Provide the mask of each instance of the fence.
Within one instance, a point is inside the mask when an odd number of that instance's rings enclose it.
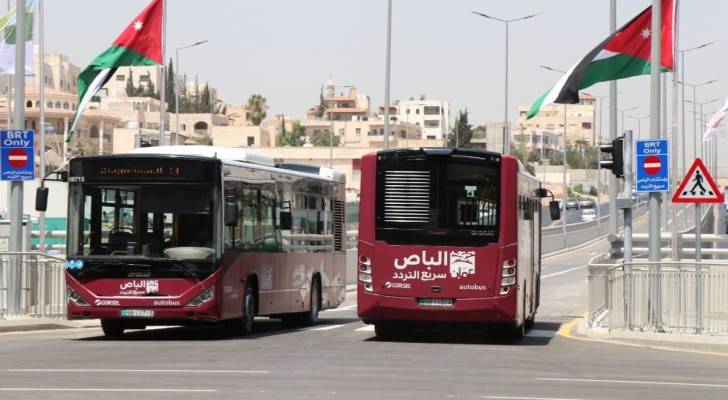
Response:
[[[21,294],[18,314],[27,317],[62,317],[65,312],[65,290],[64,277],[65,259],[34,252],[1,252],[0,257],[0,318],[6,318],[11,316],[8,311],[9,297],[9,281],[15,275],[13,269],[20,265]]]
[[[677,333],[728,333],[728,262],[722,261],[667,261],[657,262],[637,261],[628,263],[606,264],[606,256],[598,256],[591,260],[589,267],[589,306],[588,323],[593,327],[601,323],[606,322],[610,330],[650,330]]]

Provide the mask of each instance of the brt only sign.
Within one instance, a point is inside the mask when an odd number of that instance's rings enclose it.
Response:
[[[669,191],[669,181],[668,166],[669,160],[668,153],[669,143],[667,139],[662,139],[658,140],[637,140],[635,148],[636,160],[636,192],[660,192]]]
[[[0,132],[0,178],[4,181],[11,181],[32,180],[35,178],[34,157],[34,130],[4,130]]]

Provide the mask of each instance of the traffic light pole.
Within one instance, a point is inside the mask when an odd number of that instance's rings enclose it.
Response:
[[[624,133],[623,149],[624,171],[624,185],[622,197],[631,201],[633,200],[632,196],[633,174],[633,132],[630,130]],[[632,227],[633,224],[632,205],[623,209],[624,217],[624,262],[628,263],[632,261],[632,236],[633,232]],[[626,268],[632,268],[629,264],[625,268],[625,273],[629,274]]]
[[[613,237],[617,235],[618,221],[617,223],[618,214],[616,205],[617,189],[617,178],[611,173],[608,178],[609,212],[610,217],[608,221],[609,227],[609,232]],[[610,140],[614,140],[618,137],[617,118],[617,81],[613,80],[609,82],[609,136]],[[612,33],[616,32],[616,0],[610,0],[609,23],[609,32]]]

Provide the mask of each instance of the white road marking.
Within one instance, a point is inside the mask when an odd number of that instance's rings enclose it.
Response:
[[[0,392],[6,391],[11,392],[33,391],[46,392],[153,392],[176,393],[206,393],[217,392],[217,390],[211,389],[163,389],[151,388],[147,389],[137,388],[132,389],[130,388],[0,388]]]
[[[571,272],[582,269],[586,268],[586,265],[582,266],[581,266],[568,269],[554,273],[545,275],[544,275],[540,278],[545,279],[556,276]]]
[[[272,371],[258,370],[195,370],[173,369],[141,369],[137,370],[133,369],[5,369],[2,371],[9,372],[47,373],[184,373],[207,374],[267,374]]]
[[[530,337],[551,338],[555,336],[557,332],[558,331],[550,330],[537,330],[535,329],[528,332],[527,331],[526,337]]]
[[[359,328],[354,331],[363,332],[373,332],[374,330],[374,325],[366,325],[364,326]]]
[[[575,399],[557,398],[535,397],[523,397],[501,396],[482,396],[481,398],[487,399],[491,399],[522,400],[582,400],[580,399]]]
[[[608,383],[623,384],[646,385],[682,386],[691,387],[699,387],[722,388],[728,388],[728,384],[715,384],[701,383],[679,382],[653,381],[641,381],[619,380],[582,379],[570,378],[537,378],[537,380],[544,381],[580,382],[589,383]]]
[[[304,330],[313,331],[324,331],[336,329],[345,326],[345,324],[336,324],[334,325],[325,325],[306,329]]]

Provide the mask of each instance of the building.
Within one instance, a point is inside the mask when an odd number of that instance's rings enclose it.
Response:
[[[450,109],[448,101],[421,99],[423,100],[401,100],[396,103],[396,114],[398,119],[406,123],[411,123],[422,128],[422,140],[441,140],[446,137],[450,130]]]
[[[340,138],[340,146],[347,147],[384,148],[384,121],[380,119],[369,118],[366,120],[341,121],[337,120],[333,121],[333,133]],[[390,142],[399,138],[399,143],[406,146],[409,141],[421,141],[421,128],[413,124],[400,121],[394,121],[390,123]],[[299,121],[309,141],[312,136],[319,134],[328,134],[332,128],[332,121],[322,120],[304,120],[306,121]],[[437,142],[436,147],[442,144]]]
[[[318,119],[323,119],[341,121],[347,121],[366,120],[370,112],[370,103],[369,96],[364,93],[359,93],[355,85],[336,86],[330,78],[323,93],[323,103],[310,108],[307,112],[307,116],[309,120]],[[337,87],[349,89],[347,93],[342,92],[337,95],[336,90]],[[323,104],[323,110],[319,109]]]
[[[594,128],[595,114],[595,98],[585,93],[580,93],[580,102],[576,104],[547,104],[543,106],[538,114],[527,121],[526,116],[530,106],[519,106],[519,113],[516,126],[511,132],[512,136],[529,134],[530,130],[555,132],[562,135],[561,145],[563,146],[564,120],[564,110],[566,107],[566,134],[569,147],[573,146],[579,141],[585,141],[592,145],[595,145],[595,132]]]
[[[525,150],[526,154],[535,151],[540,153],[542,159],[550,159],[555,152],[561,151],[562,147],[560,146],[561,138],[561,134],[544,130],[539,131],[533,130],[528,130],[526,133],[514,135],[514,139],[512,145],[523,150]]]

